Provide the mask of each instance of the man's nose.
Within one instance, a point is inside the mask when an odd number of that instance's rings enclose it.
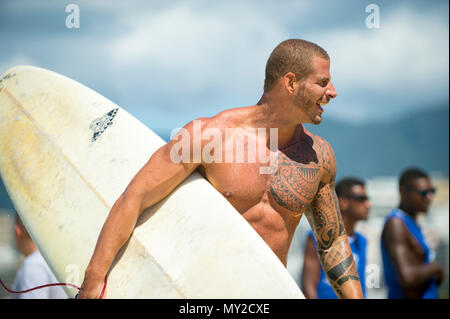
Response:
[[[434,194],[430,193],[427,193],[425,197],[424,198],[427,203],[431,203],[432,199],[433,201]]]
[[[328,85],[326,93],[326,96],[330,99],[336,98],[337,97],[337,93],[335,88],[331,82],[329,82]]]

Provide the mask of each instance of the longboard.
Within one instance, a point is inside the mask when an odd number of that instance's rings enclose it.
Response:
[[[18,66],[10,69],[0,79],[0,172],[6,188],[17,211],[48,264],[59,280],[81,285],[86,267],[92,254],[102,226],[114,202],[125,189],[132,178],[156,150],[165,144],[164,140],[123,109],[94,91],[71,79],[48,70],[30,66]],[[130,239],[118,254],[108,274],[107,298],[304,298],[299,288],[284,266],[256,232],[222,195],[198,173],[194,172],[166,198],[143,213]],[[77,292],[69,289],[68,293],[72,296]]]

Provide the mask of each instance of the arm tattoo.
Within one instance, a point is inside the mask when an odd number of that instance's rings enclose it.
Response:
[[[329,279],[330,277],[330,280],[335,281],[339,279],[343,275],[344,275],[351,265],[352,265],[353,261],[352,255],[349,255],[344,261],[328,270],[327,273]],[[341,278],[338,282],[338,283],[342,281],[342,283],[345,282]]]
[[[307,217],[317,242],[317,250],[320,261],[331,285],[338,296],[343,298],[343,291],[342,286],[349,281],[360,281],[359,277],[355,262],[354,263],[352,252],[349,244],[338,204],[338,200],[334,188],[334,182],[336,174],[336,166],[333,152],[329,144],[322,140],[324,143],[319,143],[324,177],[325,182],[321,182],[318,192],[311,205],[311,209],[305,213]]]
[[[330,283],[338,296],[343,297],[342,287],[347,281],[351,280],[360,282],[360,280],[350,247],[346,236],[342,236],[335,240],[329,249],[320,249],[318,246],[318,253],[320,261]]]
[[[312,213],[308,218],[318,243],[318,247],[322,249],[328,249],[336,238],[346,234],[342,218],[338,206],[338,200],[332,185],[325,185],[321,184],[321,185],[315,199],[311,205]]]

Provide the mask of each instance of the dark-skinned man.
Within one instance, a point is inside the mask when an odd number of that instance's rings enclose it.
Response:
[[[421,213],[426,213],[433,197],[435,190],[427,174],[422,170],[415,168],[409,168],[402,173],[399,181],[400,201],[399,207],[393,210],[386,218],[381,239],[381,247],[385,279],[388,289],[388,299],[437,299],[437,287],[442,282],[444,275],[442,267],[435,261],[431,261],[430,249],[417,222],[417,216]]]

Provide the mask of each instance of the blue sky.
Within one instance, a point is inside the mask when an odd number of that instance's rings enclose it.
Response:
[[[211,116],[227,108],[256,104],[262,93],[265,63],[272,49],[280,42],[289,38],[301,38],[317,43],[327,50],[331,58],[331,75],[339,96],[325,108],[325,117],[352,122],[390,121],[417,111],[448,104],[449,66],[448,1],[333,1],[329,0],[303,1],[191,1],[52,1],[30,0],[13,1],[3,0],[0,4],[0,73],[17,64],[28,64],[43,67],[68,76],[90,87],[124,108],[157,132],[167,132],[197,117]],[[77,4],[80,10],[80,29],[68,29],[65,24],[68,14],[64,10],[69,3]],[[380,10],[380,29],[366,28],[366,5],[377,4]]]

